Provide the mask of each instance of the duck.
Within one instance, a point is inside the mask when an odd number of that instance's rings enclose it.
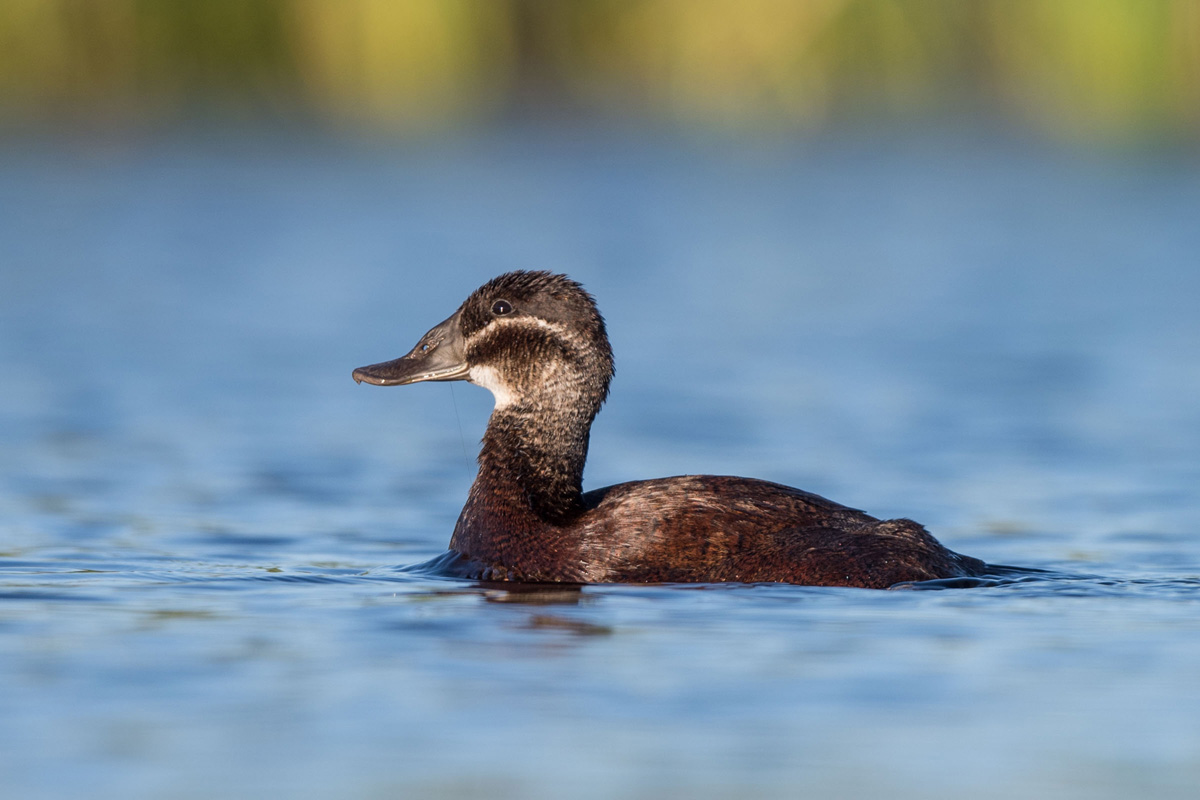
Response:
[[[428,331],[404,357],[354,369],[354,381],[386,387],[438,381],[466,381],[491,391],[495,400],[478,456],[478,470],[444,556],[448,574],[480,581],[528,584],[673,583],[774,583],[883,589],[916,582],[987,575],[988,564],[947,549],[920,524],[909,519],[880,519],[806,491],[759,479],[716,475],[686,475],[628,482],[584,492],[582,481],[593,421],[607,397],[614,372],[613,352],[595,299],[577,282],[561,273],[523,270],[502,274],[473,291],[451,316]]]

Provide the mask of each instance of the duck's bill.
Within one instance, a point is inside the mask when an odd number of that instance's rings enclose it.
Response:
[[[459,323],[459,315],[457,311],[453,316],[429,331],[407,355],[397,359],[355,369],[353,373],[353,380],[382,386],[401,385],[427,381],[443,381],[462,380],[468,377],[469,369],[463,350],[463,343]]]
[[[402,385],[426,381],[443,381],[462,380],[467,378],[469,370],[465,364],[450,365],[444,368],[432,369],[430,364],[414,365],[407,357],[359,368],[354,370],[353,377],[357,382],[364,382],[381,386]]]

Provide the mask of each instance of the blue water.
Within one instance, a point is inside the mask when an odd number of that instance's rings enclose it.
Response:
[[[3,797],[750,797],[754,796],[1195,797],[1200,769],[1200,165],[1193,156],[1072,152],[963,134],[788,142],[686,141],[669,135],[526,129],[399,146],[256,133],[107,141],[9,141],[0,148],[0,789]],[[618,375],[594,430],[586,486],[687,472],[741,473],[799,486],[882,516],[913,516],[954,549],[991,561],[1049,570],[1045,578],[976,589],[892,592],[785,586],[610,586],[522,595],[404,570],[442,553],[468,488],[491,397],[466,383],[382,389],[354,385],[351,368],[400,355],[484,280],[514,267],[564,270],[589,286],[608,317]]]

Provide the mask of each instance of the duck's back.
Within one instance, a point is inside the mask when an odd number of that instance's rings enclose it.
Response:
[[[779,582],[883,588],[902,582],[983,574],[984,562],[952,552],[936,541],[920,524],[904,519],[883,521],[808,492],[760,480],[721,476],[682,476],[620,484],[584,494],[585,513],[572,523],[585,547],[582,554],[590,580],[610,582]]]

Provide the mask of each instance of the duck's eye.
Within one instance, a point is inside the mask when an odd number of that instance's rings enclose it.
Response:
[[[514,310],[512,306],[507,300],[497,300],[492,307],[492,311],[496,316],[505,315],[510,313]]]
[[[431,346],[427,343],[421,345],[420,350],[423,354],[429,351],[430,347]]]

